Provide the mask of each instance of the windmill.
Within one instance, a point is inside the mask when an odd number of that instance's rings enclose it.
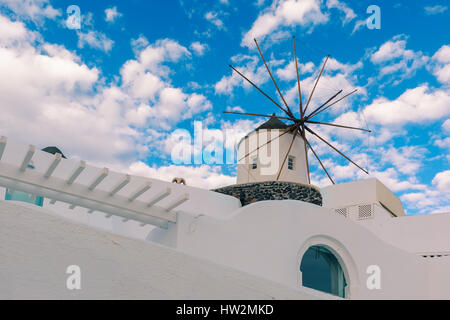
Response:
[[[224,113],[284,120],[289,122],[287,130],[251,151],[246,153],[238,162],[248,158],[252,154],[257,151],[262,147],[267,145],[284,135],[288,133],[292,134],[292,139],[276,176],[276,180],[278,181],[294,142],[297,138],[303,140],[308,182],[310,184],[310,177],[307,147],[311,150],[324,172],[333,184],[336,184],[308,140],[307,133],[317,138],[334,150],[336,152],[358,168],[367,174],[368,172],[308,126],[309,124],[330,126],[342,129],[347,129],[371,132],[370,130],[366,129],[326,122],[314,121],[313,118],[354,93],[358,90],[356,89],[339,98],[338,97],[344,90],[340,90],[323,103],[321,104],[312,111],[308,113],[308,109],[315,91],[330,55],[326,57],[305,105],[303,105],[300,79],[295,42],[295,36],[292,36],[296,71],[299,100],[299,110],[300,118],[296,117],[288,105],[279,88],[265,60],[257,40],[254,39],[257,48],[262,61],[282,101],[284,106],[277,102],[262,90],[253,82],[233,66],[229,65],[231,69],[248,82],[281,110],[282,110],[285,116],[276,116],[275,113],[271,115],[251,113],[224,111]]]

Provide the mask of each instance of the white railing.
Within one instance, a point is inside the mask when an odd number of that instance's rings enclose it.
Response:
[[[7,143],[7,137],[0,137],[0,185],[11,190],[16,190],[51,199],[50,203],[53,204],[57,201],[68,203],[71,210],[77,207],[87,208],[89,213],[96,211],[104,212],[108,217],[113,215],[122,217],[124,221],[135,220],[143,224],[149,224],[166,228],[168,222],[176,222],[176,214],[174,210],[190,198],[189,192],[171,196],[172,188],[164,184],[162,190],[153,191],[152,182],[148,180],[125,193],[124,189],[132,185],[133,180],[142,181],[142,177],[133,177],[129,175],[110,172],[108,168],[101,169],[89,166],[89,170],[96,173],[87,175],[84,180],[89,179],[88,183],[80,181],[80,176],[88,167],[84,161],[76,162],[62,158],[61,154],[51,155],[30,146],[21,157],[16,155],[11,157],[9,163],[1,159],[6,155]],[[42,170],[32,170],[27,167],[35,157],[40,158],[39,164]],[[54,174],[62,164],[68,169],[72,165],[72,170],[60,170],[59,175]],[[105,185],[105,180],[112,175],[114,176]],[[144,200],[143,195],[150,196],[150,200]],[[70,172],[65,178],[60,176]],[[98,187],[103,184],[103,188]],[[160,204],[164,202],[164,207]]]

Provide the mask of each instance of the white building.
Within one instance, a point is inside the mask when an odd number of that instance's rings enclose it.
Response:
[[[0,200],[0,299],[27,298],[103,298],[274,299],[450,299],[450,213],[416,216],[405,216],[400,200],[378,180],[372,179],[339,184],[320,189],[308,185],[303,178],[289,178],[289,170],[278,184],[257,174],[250,178],[243,169],[238,171],[238,188],[241,193],[249,192],[244,207],[238,198],[217,192],[140,177],[129,176],[90,166],[7,141],[3,137],[0,141],[0,186],[44,198],[42,207],[20,201]],[[291,185],[304,200],[260,200],[251,189],[242,189],[244,185],[270,186],[272,182],[277,187],[261,197],[274,197],[278,189],[281,198],[286,197],[285,187]],[[81,290],[67,289],[67,266],[78,265],[81,271]],[[292,150],[298,172],[304,146],[300,144]],[[315,204],[318,194],[322,205]],[[31,159],[35,169],[28,168]]]

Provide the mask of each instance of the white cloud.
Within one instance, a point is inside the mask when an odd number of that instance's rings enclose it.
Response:
[[[433,185],[434,185],[438,188],[437,189],[443,192],[448,193],[450,192],[450,170],[445,170],[447,171],[443,171],[436,174],[432,181]]]
[[[326,5],[328,9],[330,9],[334,8],[344,13],[343,24],[344,25],[346,24],[355,18],[356,18],[356,15],[352,9],[347,6],[344,2],[341,2],[337,0],[327,0]]]
[[[28,45],[31,41],[35,40],[36,36],[33,32],[27,30],[23,22],[17,21],[14,22],[4,16],[0,15],[0,43],[4,46],[21,46],[23,43]]]
[[[373,63],[379,63],[403,56],[406,53],[404,53],[406,45],[406,40],[398,40],[394,41],[390,40],[382,45],[376,52],[372,54],[371,58],[370,58]]]
[[[280,1],[274,1],[272,5],[264,10],[258,17],[249,31],[245,34],[241,44],[243,46],[251,47],[254,38],[261,38],[273,32],[280,27],[293,26],[299,25],[304,26],[312,26],[325,23],[328,21],[328,16],[322,12],[320,6],[321,2],[317,0],[284,0]]]
[[[424,192],[416,192],[406,193],[400,196],[400,199],[408,204],[408,206],[424,210],[424,208],[431,207],[435,207],[438,203],[435,198],[434,192],[429,192],[428,190]]]
[[[141,37],[137,43],[136,40],[132,41],[135,46],[134,48],[136,53],[137,59],[133,59],[126,62],[120,71],[125,83],[128,84],[146,72],[149,72],[160,77],[167,77],[171,71],[165,66],[161,64],[164,62],[178,62],[180,59],[192,56],[185,46],[181,46],[178,42],[168,39],[157,40],[154,44],[139,48],[135,45],[138,43],[141,45],[149,42],[146,39]]]
[[[5,6],[12,10],[18,16],[25,19],[29,19],[36,23],[42,23],[46,19],[53,19],[61,15],[60,10],[55,9],[49,2],[49,0],[1,0],[0,6]]]
[[[351,34],[353,35],[356,31],[360,30],[367,25],[367,20],[365,19],[361,19],[363,20],[358,20],[356,21],[353,29]]]
[[[381,67],[380,71],[379,78],[396,73],[400,73],[402,77],[397,77],[396,83],[398,83],[405,78],[412,76],[416,70],[424,66],[428,62],[428,57],[423,55],[421,51],[415,52],[412,50],[406,49],[407,38],[403,35],[397,35],[379,47],[380,48],[372,54],[370,58],[371,62]]]
[[[317,85],[316,89],[308,107],[308,113],[312,111],[321,104],[322,104],[339,91],[342,90],[341,96],[354,90],[359,89],[356,93],[348,98],[343,100],[327,111],[336,114],[350,108],[352,99],[357,95],[365,95],[366,91],[363,87],[356,86],[357,80],[354,71],[362,66],[362,63],[350,64],[342,63],[333,58],[329,58],[323,73]],[[321,60],[320,67],[316,67],[315,73],[306,78],[300,79],[301,85],[302,97],[305,104],[309,97],[320,70],[325,60]],[[298,105],[298,88],[296,82],[291,88],[284,93],[288,105]],[[292,70],[289,75],[285,72],[285,76],[292,76]],[[315,67],[306,62],[306,66]]]
[[[117,11],[117,7],[113,6],[115,7],[107,8],[105,11],[105,21],[113,23],[116,19],[122,16],[122,14],[121,13]]]
[[[197,55],[200,56],[204,55],[204,54],[208,48],[208,46],[207,44],[203,44],[197,41],[198,42],[194,42],[190,45],[190,49]]]
[[[239,106],[233,106],[235,107],[228,106],[226,109],[226,111],[234,112],[238,112],[243,113],[245,112],[245,110]]]
[[[5,135],[24,143],[32,143],[39,146],[58,145],[68,154],[75,156],[82,156],[94,160],[111,158],[127,152],[133,152],[137,133],[120,120],[115,109],[120,108],[116,100],[121,97],[115,89],[105,90],[96,97],[92,90],[96,85],[100,75],[99,69],[87,67],[77,55],[61,46],[40,42],[36,44],[27,40],[34,37],[29,35],[29,31],[21,29],[17,23],[9,22],[21,30],[15,40],[21,44],[11,47],[0,41],[0,103],[3,115],[0,119],[1,134]],[[4,27],[6,18],[1,17],[0,21]]]
[[[431,89],[426,85],[422,85],[416,88],[407,90],[395,100],[389,100],[385,98],[381,98],[377,99],[371,104],[364,109],[365,114],[368,120],[379,124],[390,125],[394,125],[403,124],[408,122],[412,122],[416,123],[424,121],[431,121],[443,118],[450,114],[450,96],[449,92],[439,89]]]
[[[439,62],[444,63],[450,63],[450,45],[444,45],[433,55],[433,59]]]
[[[422,161],[424,157],[426,150],[419,148],[415,146],[405,146],[398,148],[394,148],[392,147],[383,152],[382,163],[392,163],[396,167],[398,171],[409,176],[413,176],[418,173],[419,169],[423,166]]]
[[[329,172],[335,182],[340,180],[341,179],[353,179],[357,177],[357,174],[359,169],[355,166],[353,164],[345,165],[345,166],[334,164],[332,165],[327,164],[329,163],[331,164],[331,161],[326,161],[328,162],[323,165],[327,168],[329,168]]]
[[[450,205],[442,205],[444,206],[440,206],[433,208],[435,209],[430,209],[433,210],[428,213],[432,214],[449,213],[450,213]]]
[[[258,56],[252,56],[239,54],[231,58],[232,62],[238,65],[233,66],[240,72],[257,85],[261,85],[270,79],[267,73],[265,66],[261,64]],[[235,87],[242,86],[248,90],[251,86],[247,81],[233,71],[232,72],[230,76],[223,76],[214,86],[216,94],[231,94]],[[267,63],[270,65],[276,65],[278,62],[270,61]]]
[[[173,123],[182,120],[190,118],[195,114],[212,109],[211,103],[202,95],[194,93],[190,95],[183,93],[181,89],[177,88],[165,87],[160,93],[159,99],[158,103],[154,106],[153,113],[159,120],[164,119]]]
[[[292,80],[297,79],[297,76],[295,62],[295,58],[294,61],[291,61],[283,67],[278,69],[275,71],[277,75],[281,80],[288,81]],[[299,70],[299,74],[307,74],[313,72],[315,67],[314,63],[310,62],[305,63],[307,64],[298,63]]]
[[[113,48],[114,41],[106,37],[106,35],[97,31],[91,30],[86,32],[78,31],[77,33],[79,37],[78,46],[79,48],[83,48],[86,46],[106,52],[108,52]]]
[[[210,11],[206,13],[204,17],[207,20],[216,26],[216,27],[221,30],[226,28],[225,27],[223,22],[218,16],[218,14],[219,13]]]
[[[169,76],[171,71],[165,63],[178,61],[183,57],[189,57],[190,53],[175,41],[164,39],[137,50],[136,59],[128,61],[121,69],[121,77],[109,84],[102,78],[99,70],[82,63],[80,57],[62,46],[44,42],[38,33],[28,31],[21,22],[13,22],[0,14],[0,30],[9,30],[6,35],[0,31],[0,103],[3,107],[3,115],[0,119],[0,134],[10,137],[23,143],[32,143],[42,147],[50,145],[57,145],[68,155],[73,158],[82,157],[92,162],[110,165],[120,163],[125,163],[148,154],[150,146],[157,145],[157,141],[151,141],[145,129],[145,125],[151,123],[154,129],[169,128],[168,122],[173,124],[194,114],[212,108],[211,103],[203,96],[195,93],[187,94],[180,89],[171,86]],[[153,93],[145,95],[145,89]],[[139,79],[143,82],[139,88]]]
[[[173,165],[158,167],[151,167],[142,162],[134,162],[129,169],[130,173],[137,175],[144,176],[171,182],[174,177],[183,177],[188,185],[202,188],[211,189],[229,185],[236,183],[236,178],[222,173],[220,167],[204,165],[198,166],[189,166]]]
[[[444,45],[433,55],[432,60],[434,64],[432,68],[434,74],[437,78],[439,82],[444,83],[450,83],[450,45]]]
[[[450,119],[447,119],[442,125],[443,130],[446,132],[450,133]]]
[[[448,138],[440,139],[436,139],[434,142],[434,144],[443,149],[447,149],[450,150],[450,137],[446,137]]]
[[[255,3],[255,4],[257,7],[261,7],[266,1],[267,0],[256,0]]]
[[[426,187],[423,191],[419,192],[414,192],[406,193],[400,196],[401,200],[407,203],[409,207],[419,209],[419,213],[424,214],[428,214],[448,212],[450,207],[449,201],[448,200],[450,176],[450,171],[448,170],[436,174],[432,182],[434,187]]]
[[[428,6],[424,7],[425,13],[425,14],[430,15],[434,15],[442,13],[446,11],[447,11],[448,7],[446,6],[438,5],[434,5],[436,6]]]
[[[422,184],[418,184],[412,181],[399,177],[397,171],[393,168],[388,168],[383,171],[377,171],[371,172],[370,176],[376,177],[377,178],[390,189],[394,192],[409,190],[425,190],[426,186]]]
[[[123,89],[129,94],[131,98],[140,100],[144,99],[145,103],[140,105],[139,109],[130,111],[127,114],[128,119],[136,124],[143,125],[149,121],[153,124],[168,129],[172,125],[182,120],[187,119],[198,113],[212,109],[212,105],[203,95],[194,93],[190,94],[185,93],[182,89],[173,87],[168,80],[171,70],[165,63],[176,63],[183,59],[190,58],[191,54],[186,48],[175,41],[168,39],[162,39],[144,48],[139,48],[135,47],[136,53],[136,59],[129,60],[123,66],[120,71],[122,77]],[[131,43],[141,45],[147,43],[146,39],[141,38],[138,42],[134,41]]]

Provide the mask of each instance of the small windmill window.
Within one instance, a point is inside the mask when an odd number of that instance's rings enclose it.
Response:
[[[257,169],[257,159],[255,156],[252,160],[251,168],[254,170]]]
[[[294,170],[295,161],[295,157],[291,156],[289,156],[288,159],[288,169],[290,170]]]

